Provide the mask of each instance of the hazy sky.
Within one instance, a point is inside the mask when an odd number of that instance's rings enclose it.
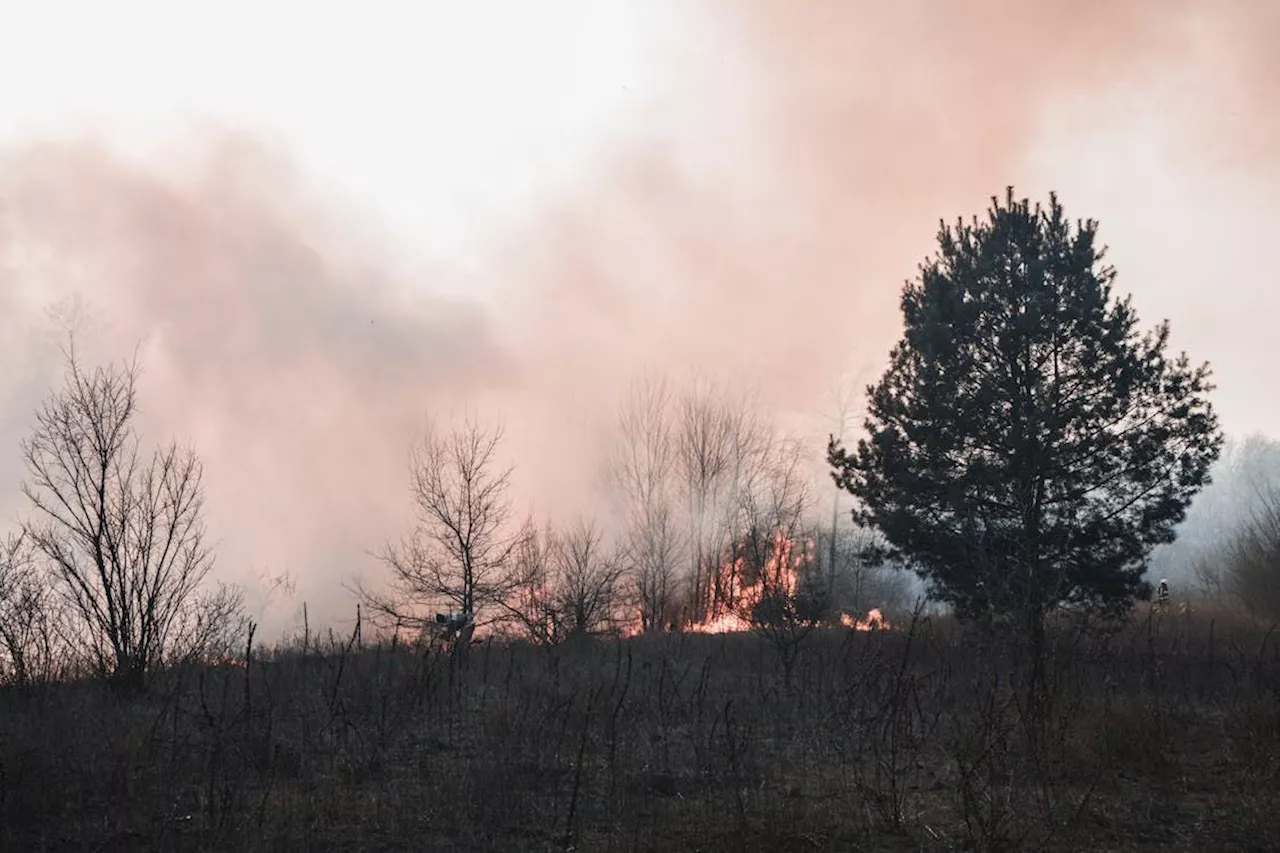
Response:
[[[866,0],[556,0],[452,3],[72,2],[0,2],[0,512],[20,512],[17,444],[59,368],[52,334],[78,294],[93,355],[123,357],[142,341],[145,435],[193,441],[206,462],[211,530],[220,543],[220,574],[235,579],[290,570],[321,619],[348,613],[340,581],[374,568],[365,552],[407,523],[406,447],[428,414],[503,413],[523,504],[560,514],[589,511],[606,425],[628,380],[640,373],[698,369],[754,388],[778,416],[816,418],[830,410],[826,390],[842,370],[872,380],[898,332],[898,291],[933,245],[938,219],[978,213],[1008,184],[1038,200],[1057,189],[1070,215],[1093,217],[1145,324],[1169,318],[1175,345],[1216,366],[1218,404],[1228,432],[1280,432],[1271,368],[1279,356],[1280,276],[1269,233],[1280,217],[1280,4],[1257,0],[870,2]]]

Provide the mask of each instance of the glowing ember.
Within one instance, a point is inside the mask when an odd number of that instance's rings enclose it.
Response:
[[[691,626],[690,630],[698,633],[717,634],[749,631],[753,627],[750,622],[733,613],[726,613],[707,622]]]
[[[865,620],[861,620],[847,613],[841,615],[841,624],[845,627],[860,631],[883,630],[888,630],[890,626],[879,608],[874,608],[869,611]]]

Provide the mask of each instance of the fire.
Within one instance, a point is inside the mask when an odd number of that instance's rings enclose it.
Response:
[[[748,631],[752,629],[752,624],[735,613],[727,613],[705,622],[691,626],[690,630],[697,633],[718,634]]]
[[[859,631],[888,630],[890,626],[879,608],[872,608],[868,613],[865,620],[860,620],[856,617],[847,613],[841,615],[841,625]]]
[[[753,573],[745,553],[748,543],[738,543],[721,562],[704,589],[700,589],[701,607],[695,609],[703,617],[684,628],[690,632],[708,634],[747,632],[760,626],[752,623],[761,604],[775,595],[786,603],[787,608],[793,607],[800,587],[801,569],[816,558],[815,543],[811,538],[799,543],[787,536],[783,530],[776,530],[763,550],[767,549],[761,566]],[[859,631],[887,630],[891,627],[879,608],[872,608],[862,620],[848,613],[840,614],[840,625]],[[629,637],[642,633],[638,620],[622,628],[621,635]]]
[[[744,576],[748,561],[741,555],[745,545],[739,542],[732,553],[719,567],[717,576],[706,592],[705,612],[710,616],[688,627],[692,632],[714,634],[749,631],[754,628],[749,616],[768,594],[791,598],[797,590],[799,569],[814,559],[814,542],[809,538],[801,548],[780,529],[775,531],[765,560],[753,582],[748,582]]]

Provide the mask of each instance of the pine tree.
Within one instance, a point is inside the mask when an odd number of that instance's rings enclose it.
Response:
[[[1114,272],[1095,243],[1097,224],[1091,220],[1070,225],[1055,194],[1047,209],[1014,200],[1011,187],[1002,206],[994,197],[986,221],[939,228],[940,254],[921,265],[918,281],[906,283],[901,300],[905,331],[880,382],[868,389],[867,437],[851,452],[832,438],[827,454],[837,484],[857,497],[856,520],[879,529],[891,555],[918,569],[936,597],[952,604],[961,617],[1013,614],[1030,630],[1037,652],[1043,644],[1044,615],[1064,601],[1120,612],[1151,593],[1143,576],[1152,547],[1171,541],[1192,497],[1205,484],[1223,441],[1211,403],[1210,367],[1167,355],[1168,323],[1142,335],[1130,298],[1113,298]]]

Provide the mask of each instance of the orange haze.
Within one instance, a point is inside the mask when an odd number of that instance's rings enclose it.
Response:
[[[92,357],[122,357],[141,341],[146,436],[190,440],[205,460],[211,532],[220,544],[220,574],[231,579],[291,571],[318,622],[349,617],[352,605],[340,582],[377,569],[366,553],[408,522],[406,450],[426,414],[503,413],[519,475],[519,506],[560,514],[593,510],[608,423],[628,380],[643,372],[698,372],[755,389],[768,409],[823,436],[833,376],[854,366],[869,381],[896,335],[898,289],[932,245],[938,219],[978,213],[1007,183],[1038,199],[1057,188],[1072,216],[1096,216],[1146,323],[1169,316],[1177,345],[1217,364],[1227,429],[1275,429],[1263,364],[1280,355],[1272,324],[1280,282],[1272,255],[1240,236],[1224,261],[1187,245],[1202,223],[1229,216],[1230,233],[1268,235],[1276,218],[1280,16],[1271,2],[894,2],[722,0],[710,5],[719,30],[669,47],[677,85],[654,98],[638,129],[527,225],[490,236],[486,255],[460,269],[386,244],[325,196],[325,176],[295,174],[286,156],[234,134],[213,139],[199,167],[145,166],[92,144],[35,144],[0,151],[0,508],[20,513],[18,442],[59,369],[56,333],[75,293],[83,297],[82,336]],[[1129,114],[1155,111],[1173,134],[1147,184],[1133,183],[1125,161],[1104,159]],[[1091,141],[1101,160],[1070,159],[1075,137]],[[1188,174],[1201,176],[1170,202],[1159,191]],[[1149,213],[1184,221],[1151,224]],[[1098,99],[1101,119],[1082,106]],[[1235,319],[1215,321],[1214,305]]]

